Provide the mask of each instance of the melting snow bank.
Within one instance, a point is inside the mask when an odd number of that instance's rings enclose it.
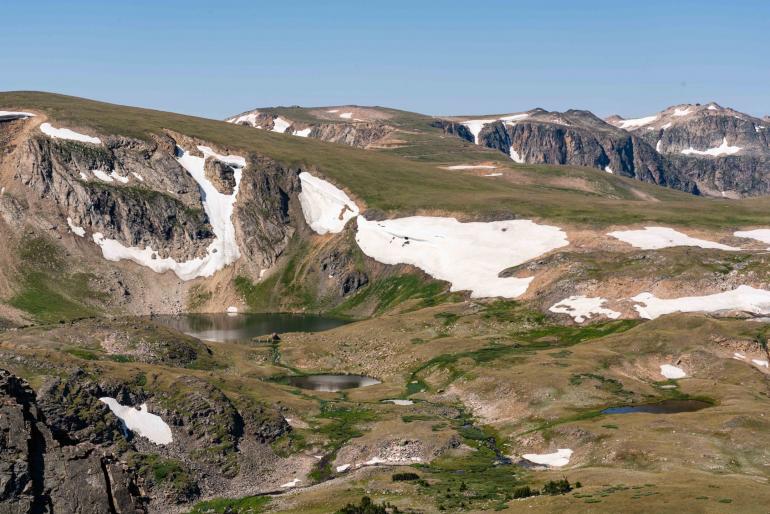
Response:
[[[149,413],[146,404],[142,404],[140,410],[130,406],[125,406],[118,403],[114,398],[107,397],[103,397],[99,399],[108,406],[113,413],[125,424],[126,428],[142,436],[159,445],[165,445],[172,442],[172,435],[170,427],[159,416]]]
[[[729,146],[725,136],[720,146],[701,151],[691,148],[681,150],[681,153],[687,155],[704,155],[711,156],[732,155],[740,151],[743,147],[733,146]]]
[[[171,270],[182,280],[189,280],[202,276],[206,277],[211,276],[217,271],[236,261],[240,256],[235,233],[235,228],[231,219],[242,176],[242,169],[246,163],[243,157],[218,155],[207,146],[197,146],[205,157],[196,157],[178,147],[178,161],[201,187],[204,209],[212,226],[215,237],[214,241],[210,244],[204,257],[196,258],[183,262],[178,262],[170,257],[160,259],[151,246],[145,248],[127,247],[118,241],[106,238],[99,232],[93,234],[93,241],[101,247],[104,258],[113,261],[128,259],[159,273]],[[236,184],[231,195],[221,194],[206,177],[204,167],[205,158],[214,158],[233,167]]]
[[[770,314],[770,292],[743,285],[733,290],[715,294],[703,296],[683,297],[671,299],[661,299],[648,292],[642,293],[632,298],[633,301],[642,304],[633,306],[642,318],[655,319],[659,316],[675,312],[713,312],[731,310],[738,310],[758,314]]]
[[[718,249],[729,251],[739,251],[741,249],[701,239],[694,238],[670,228],[664,227],[645,227],[644,229],[636,230],[617,231],[608,233],[608,235],[639,248],[648,250],[679,246],[694,246],[703,248]]]
[[[670,379],[679,379],[684,378],[688,375],[680,368],[669,364],[665,364],[660,366],[660,372],[665,378]]]
[[[304,216],[309,226],[318,234],[335,233],[341,232],[347,222],[359,214],[359,210],[356,204],[343,191],[326,181],[313,176],[307,172],[302,172],[299,176],[301,184],[301,191],[298,195]]]
[[[395,404],[393,405],[406,406],[411,405],[414,403],[412,400],[404,399],[385,399],[387,400],[383,400],[383,402],[390,403]]]
[[[57,129],[47,122],[40,125],[40,130],[45,134],[52,138],[70,140],[95,144],[101,144],[101,140],[98,138],[89,136],[64,128]]]
[[[292,488],[297,486],[301,481],[300,479],[296,478],[291,481],[281,485],[280,487],[283,488]]]
[[[85,229],[81,227],[75,225],[72,220],[71,217],[67,217],[67,223],[71,231],[76,235],[80,237],[84,237],[85,235]]]
[[[621,313],[601,306],[608,301],[600,297],[572,296],[555,304],[549,308],[549,311],[556,313],[562,313],[570,315],[578,323],[582,323],[594,315],[605,316],[612,319],[616,319],[620,317]]]
[[[770,229],[754,229],[756,230],[742,231],[736,231],[733,235],[737,237],[744,238],[754,239],[758,241],[762,242],[766,244],[770,244]]]
[[[382,221],[370,221],[358,216],[357,244],[365,254],[380,262],[393,265],[402,263],[416,266],[435,278],[451,282],[451,291],[470,290],[473,298],[501,296],[514,299],[524,293],[533,278],[499,277],[500,272],[568,244],[566,234],[558,227],[537,224],[528,220],[518,220],[462,223],[453,218],[416,216]]]
[[[567,465],[574,451],[570,449],[558,449],[557,452],[548,454],[526,454],[522,455],[523,458],[536,464],[540,464],[555,467],[561,467]]]

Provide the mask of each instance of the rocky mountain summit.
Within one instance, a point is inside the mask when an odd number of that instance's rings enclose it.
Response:
[[[654,147],[658,153],[667,157],[680,172],[698,184],[702,192],[716,196],[737,197],[767,195],[770,191],[770,126],[767,119],[757,118],[711,102],[707,104],[685,104],[673,106],[654,115],[636,119],[624,119],[618,116],[607,118],[608,123],[634,134]]]

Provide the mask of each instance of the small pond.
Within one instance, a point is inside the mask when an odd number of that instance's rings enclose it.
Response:
[[[654,403],[613,407],[601,411],[602,414],[618,414],[641,413],[672,414],[686,412],[692,412],[711,407],[711,403],[705,401],[692,399],[682,400],[669,399]]]
[[[269,335],[273,333],[300,332],[317,332],[331,329],[345,324],[350,321],[341,319],[322,316],[281,313],[249,314],[235,314],[220,313],[216,314],[197,314],[163,315],[152,317],[158,322],[199,339],[218,342],[233,341],[246,341],[254,337]]]
[[[305,389],[324,392],[335,392],[343,390],[369,386],[382,383],[378,380],[370,377],[357,375],[347,375],[320,374],[316,375],[311,375],[291,376],[281,377],[278,381],[282,383]]]

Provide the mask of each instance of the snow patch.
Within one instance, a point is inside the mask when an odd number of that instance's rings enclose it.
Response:
[[[614,172],[609,165],[604,168],[604,171],[610,174],[614,174]]]
[[[688,375],[680,368],[669,364],[664,364],[660,366],[660,372],[665,378],[670,379],[679,379],[684,378]]]
[[[496,166],[492,165],[454,165],[443,168],[449,170],[459,170],[480,169],[496,169]]]
[[[736,360],[738,360],[745,361],[746,357],[746,356],[738,352],[734,352],[732,358]]]
[[[752,363],[759,367],[763,367],[768,368],[770,364],[767,360],[752,359]]]
[[[101,170],[94,169],[89,171],[93,174],[99,179],[105,182],[113,182],[111,175]]]
[[[169,425],[162,420],[162,418],[154,414],[149,413],[146,403],[142,404],[139,410],[131,406],[125,406],[120,404],[114,398],[108,397],[102,397],[98,399],[106,404],[116,417],[122,420],[126,428],[142,436],[159,445],[165,445],[172,442],[172,433]]]
[[[501,173],[492,173],[490,174],[485,174],[484,177],[496,177],[504,175]]]
[[[283,488],[292,488],[297,486],[301,481],[300,479],[296,478],[291,481],[281,485],[280,487]]]
[[[730,310],[737,310],[759,315],[770,314],[770,291],[758,289],[746,285],[742,285],[733,290],[711,295],[684,297],[669,299],[661,299],[648,292],[641,293],[630,299],[639,304],[634,306],[641,318],[654,319],[662,315],[676,312],[714,312]]]
[[[336,467],[336,471],[337,473],[341,473],[346,471],[352,466],[349,464],[345,464]]]
[[[645,117],[633,119],[619,120],[617,123],[618,126],[623,129],[631,129],[641,127],[649,124],[653,122],[658,119],[658,115],[654,115]]]
[[[388,400],[383,400],[383,402],[391,403],[397,405],[402,406],[406,406],[411,405],[414,403],[412,400],[404,399],[386,399]]]
[[[67,223],[71,231],[76,235],[80,237],[84,237],[85,235],[85,229],[74,224],[71,218],[72,217],[67,217]]]
[[[627,243],[635,247],[648,250],[665,248],[679,246],[691,246],[714,249],[719,249],[729,251],[738,251],[741,249],[701,239],[694,238],[670,228],[664,227],[645,227],[644,229],[638,230],[615,231],[606,234]]]
[[[284,119],[279,116],[274,118],[272,132],[284,133],[288,129],[291,123]]]
[[[656,151],[660,153],[662,150],[662,140],[659,139],[656,144]]]
[[[665,130],[671,127],[674,124],[671,122],[669,122],[665,124],[660,128],[664,130]]]
[[[499,118],[499,120],[509,125],[516,124],[513,122],[527,118],[530,115],[527,113],[522,113],[506,116]]]
[[[57,129],[47,122],[40,125],[40,130],[45,134],[52,138],[70,140],[95,144],[101,144],[101,140],[98,138],[89,136],[64,128]]]
[[[525,160],[515,149],[511,147],[509,152],[510,154],[511,159],[515,162],[520,164],[524,164]]]
[[[299,194],[299,199],[306,222],[317,234],[336,233],[341,232],[348,221],[359,214],[359,210],[356,204],[349,198],[347,194],[327,181],[318,178],[307,172],[302,172],[299,176],[302,190]]]
[[[347,112],[339,114],[339,117],[345,119],[351,119],[353,113],[351,112]]]
[[[720,146],[703,150],[697,150],[691,147],[691,148],[681,150],[681,153],[687,155],[706,155],[711,156],[732,155],[740,151],[743,147],[733,146],[729,146],[725,136]]]
[[[570,315],[577,323],[582,323],[594,315],[605,316],[611,319],[617,319],[622,313],[603,307],[607,300],[600,297],[571,296],[555,304],[549,308],[549,311],[556,313],[562,313]]]
[[[570,449],[558,449],[555,453],[545,454],[526,454],[522,455],[523,458],[533,463],[555,467],[561,467],[567,465],[574,451]]]
[[[215,272],[236,261],[240,256],[234,226],[231,219],[242,175],[242,168],[246,165],[244,157],[218,155],[207,146],[197,146],[204,156],[196,157],[178,147],[180,154],[176,159],[188,172],[198,184],[202,192],[203,206],[211,224],[215,237],[207,249],[207,253],[204,257],[196,258],[183,262],[178,262],[170,257],[160,259],[151,246],[145,248],[127,247],[118,241],[105,238],[102,233],[96,232],[92,236],[95,243],[101,247],[104,258],[111,261],[130,260],[161,273],[172,269],[181,280],[189,280],[202,276],[212,276]],[[206,158],[214,158],[234,167],[235,186],[232,195],[221,194],[205,176],[204,163]]]
[[[673,116],[675,116],[680,117],[685,116],[691,112],[691,107],[687,107],[683,109],[681,108],[676,108],[673,114]]]
[[[515,298],[524,293],[533,278],[500,277],[499,273],[505,269],[520,264],[568,244],[566,234],[558,227],[537,224],[528,220],[517,220],[462,223],[453,218],[416,216],[382,221],[369,221],[359,216],[356,241],[363,252],[378,261],[387,264],[410,264],[418,267],[433,277],[450,282],[452,291],[470,290],[473,298],[497,296]]]
[[[311,134],[312,128],[304,128],[306,129],[298,130],[293,131],[293,135],[300,137],[307,137]]]

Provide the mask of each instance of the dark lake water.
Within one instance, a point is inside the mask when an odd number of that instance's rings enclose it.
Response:
[[[357,375],[344,375],[321,374],[315,375],[292,376],[282,377],[279,382],[295,386],[304,389],[326,392],[336,392],[342,390],[369,386],[381,383],[380,381],[370,377]]]
[[[317,332],[331,329],[345,324],[350,321],[330,317],[281,313],[251,314],[222,314],[191,314],[156,316],[153,319],[165,325],[203,340],[222,342],[227,341],[245,341],[255,337],[269,335],[273,333],[300,332]]]
[[[665,400],[660,402],[647,404],[613,407],[603,410],[601,414],[618,414],[641,413],[672,414],[684,412],[692,412],[713,406],[712,404],[705,401],[697,400]]]

